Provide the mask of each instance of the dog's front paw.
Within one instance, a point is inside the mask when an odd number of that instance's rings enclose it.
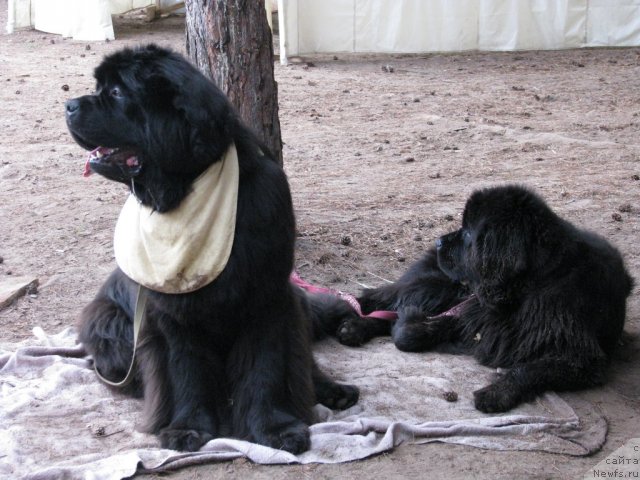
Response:
[[[317,402],[331,409],[344,410],[356,404],[359,398],[359,390],[356,386],[334,383],[325,384],[320,387],[316,387],[316,397]]]
[[[413,352],[423,351],[431,346],[431,330],[429,325],[426,321],[426,317],[422,311],[416,307],[406,307],[398,311],[398,318],[392,329],[392,338],[397,348],[402,351]]]
[[[287,451],[295,455],[302,453],[310,448],[310,433],[307,425],[300,421],[295,421],[282,426],[271,428],[269,433],[260,436],[255,440],[259,443],[273,448]]]
[[[520,395],[515,387],[507,382],[497,382],[478,390],[473,393],[474,397],[475,408],[485,413],[497,413],[507,411],[517,406],[521,401]]]
[[[411,325],[417,323],[424,322],[427,318],[424,312],[418,307],[412,306],[408,306],[398,310],[398,317],[396,325]]]
[[[159,436],[161,442],[161,446],[164,448],[181,451],[187,451],[191,452],[199,450],[205,443],[214,438],[210,433],[202,431],[187,429],[182,429],[166,428],[160,431]]]

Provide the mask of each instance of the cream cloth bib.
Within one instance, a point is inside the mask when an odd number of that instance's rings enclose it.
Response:
[[[129,278],[154,291],[173,294],[192,292],[212,282],[224,270],[230,255],[234,238],[239,180],[239,169],[236,148],[232,143],[222,159],[211,166],[194,181],[191,192],[183,200],[177,208],[165,213],[159,213],[139,203],[134,195],[130,195],[121,212],[116,225],[114,239],[115,258],[118,266]]]

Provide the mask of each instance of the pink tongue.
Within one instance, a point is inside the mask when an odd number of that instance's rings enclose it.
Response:
[[[88,157],[85,163],[83,174],[83,177],[89,177],[92,173],[90,166],[89,158]]]

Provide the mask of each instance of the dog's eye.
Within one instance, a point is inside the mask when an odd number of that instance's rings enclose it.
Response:
[[[118,87],[114,87],[109,91],[109,95],[114,98],[122,98],[122,96],[123,96],[120,88]]]
[[[472,242],[471,234],[469,231],[465,230],[462,234],[464,244],[467,246],[471,244]]]

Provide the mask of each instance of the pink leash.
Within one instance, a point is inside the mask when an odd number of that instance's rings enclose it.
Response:
[[[375,311],[363,316],[360,304],[353,295],[343,292],[324,287],[317,287],[305,281],[294,270],[290,277],[291,282],[301,288],[310,293],[315,293],[328,294],[336,296],[347,302],[358,315],[363,318],[374,318],[392,321],[397,319],[397,313],[393,311]]]

